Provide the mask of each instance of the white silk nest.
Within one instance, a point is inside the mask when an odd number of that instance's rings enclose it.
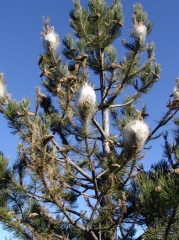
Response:
[[[60,43],[59,39],[59,35],[54,32],[54,28],[52,27],[49,32],[49,33],[43,35],[43,45],[46,50],[48,50],[48,45],[50,45],[50,46],[55,52],[59,47]]]
[[[142,149],[149,134],[149,127],[145,122],[138,120],[134,120],[130,122],[125,126],[123,135],[124,141],[124,145],[125,149],[131,149],[133,148],[139,151]]]
[[[135,37],[139,38],[141,42],[144,42],[147,34],[147,30],[146,26],[142,23],[138,23],[140,24],[134,25],[134,33]]]
[[[2,73],[0,73],[0,98],[4,98],[5,94],[5,89],[4,78],[4,74]]]
[[[179,98],[179,88],[176,86],[175,85],[173,92],[173,97],[175,98]]]
[[[75,94],[74,98],[75,102],[75,106],[74,106],[77,113],[82,119],[85,117],[89,117],[91,113],[93,113],[94,110],[96,105],[96,95],[94,89],[91,85],[86,82],[82,85],[83,86],[79,88]]]

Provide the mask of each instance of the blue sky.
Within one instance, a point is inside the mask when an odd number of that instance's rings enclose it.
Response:
[[[64,1],[50,0],[27,1],[23,0],[0,0],[0,72],[4,72],[8,91],[12,94],[13,99],[20,100],[24,97],[30,97],[34,104],[35,94],[35,87],[41,84],[39,76],[40,70],[37,65],[38,59],[38,55],[44,51],[41,42],[40,34],[43,24],[42,17],[50,17],[51,21],[51,25],[55,26],[55,31],[59,34],[61,41],[71,30],[69,26],[69,12],[72,8],[72,1],[68,0]],[[152,33],[147,37],[146,41],[153,41],[156,47],[155,56],[157,60],[161,65],[162,71],[160,80],[154,86],[150,94],[141,101],[141,105],[146,103],[149,115],[148,122],[152,130],[155,126],[156,122],[167,109],[166,107],[171,93],[175,84],[175,78],[179,76],[179,46],[178,42],[179,32],[179,17],[178,13],[179,9],[179,2],[175,0],[165,1],[158,0],[158,1],[141,0],[140,2],[143,6],[144,10],[148,12],[149,18],[154,24]],[[1,126],[0,149],[6,155],[10,157],[14,160],[16,157],[16,146],[18,140],[16,136],[11,135],[3,116],[0,116]],[[132,17],[132,5],[137,2],[133,0],[122,0],[124,15],[124,27],[122,31],[122,37],[128,39],[130,31],[132,28],[131,15]],[[162,140],[158,140],[151,143],[152,149],[147,152],[147,157],[143,160],[147,168],[153,162],[162,158],[162,152],[161,148]],[[121,38],[115,43],[118,47],[119,59],[122,58]],[[6,231],[0,231],[0,239],[4,239],[5,236],[9,236]],[[87,0],[81,0],[81,3],[84,7],[87,3]],[[173,127],[172,122],[166,126],[169,129]],[[107,0],[107,4],[111,4],[111,0]],[[95,83],[96,79],[89,79]]]

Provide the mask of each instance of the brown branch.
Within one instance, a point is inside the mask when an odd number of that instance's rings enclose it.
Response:
[[[80,195],[84,195],[88,197],[96,199],[96,197],[92,195],[88,194],[86,194],[72,187],[65,183],[65,187],[66,187],[79,194]],[[93,189],[94,189],[94,188],[93,187]]]
[[[169,109],[167,113],[166,113],[162,119],[163,120],[160,120],[158,124],[154,130],[150,133],[148,138],[147,141],[148,142],[151,138],[154,133],[161,127],[167,123],[168,123],[168,121],[172,119],[178,111],[179,109],[178,107],[174,112],[174,113],[171,114],[171,112],[174,110]]]
[[[70,157],[66,157],[67,162],[77,170],[78,170],[79,174],[80,172],[82,176],[83,175],[85,177],[91,182],[93,181],[91,177],[84,171],[73,162],[68,158]]]
[[[102,198],[104,197],[104,193],[101,193],[98,199],[98,200],[93,208],[93,210],[90,217],[90,220],[87,226],[88,229],[91,229],[93,218],[96,212],[98,207],[101,202]]]
[[[129,101],[125,103],[121,104],[109,105],[109,108],[120,107],[126,106],[127,105],[131,103],[137,99],[135,98],[134,98]]]
[[[165,231],[165,239],[167,240],[168,239],[168,235],[172,224],[174,223],[174,219],[176,215],[177,211],[177,207],[179,206],[175,207],[175,209],[173,211],[169,221],[167,225],[167,227]]]
[[[144,64],[142,68],[133,73],[130,74],[129,77],[130,78],[138,74],[146,68],[153,60],[153,58],[150,58],[152,59],[148,59],[150,60]],[[153,72],[151,72],[155,77],[156,75],[155,73],[155,76]],[[158,76],[157,74],[157,78],[161,78]]]
[[[109,172],[109,169],[105,170],[99,174],[98,175],[96,178],[98,179],[104,175],[105,174]]]
[[[122,81],[122,82],[117,90],[111,98],[105,103],[105,107],[107,108],[116,98],[123,89],[124,85],[127,81],[130,76],[129,74],[133,65],[134,60],[137,54],[139,49],[137,48],[135,52],[131,63],[123,80]]]
[[[69,208],[66,208],[67,211],[76,215],[79,216],[79,217],[89,221],[89,218],[84,215],[84,213],[80,213],[73,210]]]
[[[45,187],[50,195],[50,196],[55,204],[56,204],[63,213],[68,220],[70,224],[71,224],[79,229],[83,231],[87,231],[87,229],[80,224],[79,225],[76,221],[75,222],[72,218],[68,213],[62,201],[62,199],[57,198],[51,190],[51,189],[48,185],[43,173],[44,172],[39,172],[39,175]]]
[[[101,133],[102,137],[106,139],[107,137],[104,131],[97,121],[93,118],[91,120],[99,131]]]
[[[68,163],[72,166],[77,170],[78,170],[79,174],[80,173],[91,182],[92,182],[92,178],[84,171],[79,167],[72,161],[70,159],[62,150],[62,149],[54,140],[53,138],[52,142],[62,154],[64,157],[64,158],[67,162]]]
[[[85,140],[86,150],[88,155],[89,165],[90,170],[91,170],[93,182],[95,193],[97,199],[98,197],[98,185],[97,180],[95,174],[95,168],[94,168],[92,160],[90,156],[91,156],[89,147],[88,142],[87,136],[85,136]]]

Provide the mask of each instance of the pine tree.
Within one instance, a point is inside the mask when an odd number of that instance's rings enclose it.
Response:
[[[48,95],[43,94],[40,87],[36,87],[36,105],[33,110],[28,99],[24,99],[20,102],[13,100],[9,94],[5,92],[4,75],[0,74],[0,111],[6,118],[9,126],[18,137],[20,141],[17,147],[18,158],[12,166],[8,166],[8,160],[1,152],[0,157],[0,220],[8,230],[13,231],[18,239],[32,239],[39,240],[43,239],[80,240],[91,239],[98,240],[132,239],[178,239],[179,232],[178,225],[178,202],[179,193],[178,184],[179,162],[178,133],[176,129],[175,143],[168,143],[167,134],[163,134],[165,142],[165,160],[153,166],[149,172],[144,171],[141,161],[145,156],[144,144],[161,136],[157,131],[172,119],[178,111],[177,84],[174,90],[174,98],[170,101],[166,112],[152,131],[146,122],[147,113],[146,106],[137,109],[137,101],[147,94],[160,77],[161,69],[154,56],[155,47],[153,42],[147,44],[147,35],[152,31],[152,22],[148,20],[147,13],[143,11],[141,4],[134,4],[132,20],[133,26],[129,40],[121,39],[122,47],[126,49],[126,55],[119,59],[120,46],[115,48],[115,39],[120,39],[123,26],[123,17],[122,6],[119,0],[113,0],[112,6],[108,6],[104,0],[88,0],[88,8],[83,8],[78,0],[75,0],[73,9],[70,13],[70,24],[74,34],[68,34],[61,43],[58,35],[50,24],[50,19],[44,20],[44,28],[42,33],[44,52],[39,57],[38,64],[40,68],[43,87],[48,91]],[[137,238],[135,236],[138,227],[144,227],[144,232]],[[63,45],[63,51],[59,52],[59,44]],[[174,121],[179,127],[179,119]]]

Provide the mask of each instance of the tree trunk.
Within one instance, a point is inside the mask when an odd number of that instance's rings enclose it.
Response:
[[[109,143],[107,140],[109,136],[109,108],[104,108],[106,109],[102,109],[102,127],[105,134],[105,138],[104,136],[102,137],[103,141],[102,140],[103,149],[103,153],[105,154],[110,152]],[[101,97],[101,102],[102,100],[104,105],[107,101],[106,93],[106,89],[104,77],[103,70],[103,61],[104,55],[101,49],[100,52],[101,68],[100,79]],[[110,194],[105,194],[102,199],[101,204],[102,207],[109,204],[112,204],[112,195]],[[109,237],[104,237],[101,239],[108,240],[116,240],[117,238],[117,233],[116,229],[112,231],[111,231]],[[102,236],[99,236],[99,240],[101,237]],[[99,234],[100,235],[101,235],[100,231]]]

